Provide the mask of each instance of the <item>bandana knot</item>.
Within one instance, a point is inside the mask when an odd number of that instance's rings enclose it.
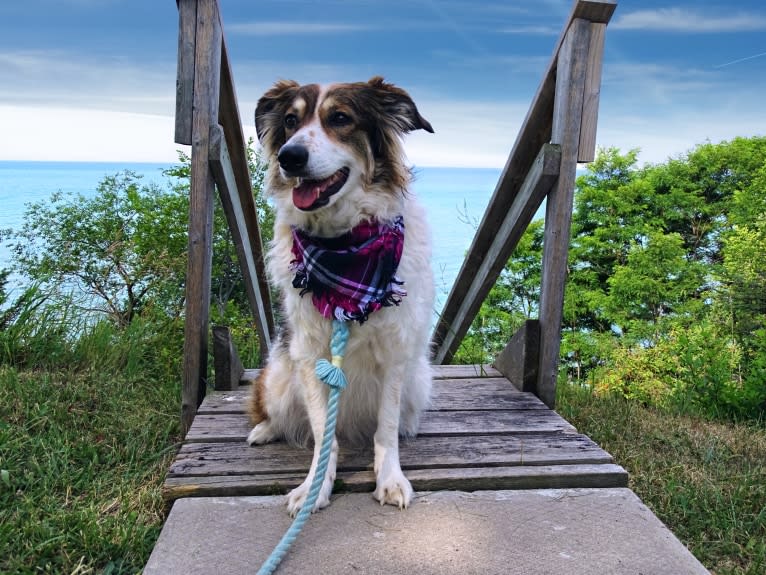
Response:
[[[355,320],[361,324],[368,319],[369,314],[385,306],[398,305],[406,292],[402,287],[404,282],[395,276],[401,256],[404,240],[404,220],[400,215],[390,224],[383,224],[376,221],[361,223],[342,236],[331,238],[312,237],[297,228],[292,229],[293,240],[291,270],[295,272],[293,286],[301,290],[301,296],[311,291],[313,304],[323,317],[342,321]]]

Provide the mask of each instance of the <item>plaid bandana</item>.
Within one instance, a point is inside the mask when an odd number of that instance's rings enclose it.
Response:
[[[407,292],[401,287],[404,283],[395,276],[402,252],[404,237],[404,224],[401,215],[391,225],[374,222],[363,222],[344,235],[334,238],[311,237],[294,227],[292,252],[295,258],[291,263],[291,268],[296,274],[293,280],[293,286],[301,289],[301,296],[312,291],[312,302],[323,317],[336,319],[341,321],[356,320],[361,324],[368,319],[369,314],[385,306],[398,305]]]

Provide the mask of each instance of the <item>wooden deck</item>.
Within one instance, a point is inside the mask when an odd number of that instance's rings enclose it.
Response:
[[[475,366],[437,366],[432,406],[424,415],[418,437],[400,445],[401,465],[416,491],[600,487],[623,487],[627,485],[627,471],[614,463],[612,457],[530,393],[520,392],[494,368]],[[248,446],[245,439],[251,427],[244,410],[250,387],[243,387],[235,391],[214,392],[206,397],[167,476],[163,493],[168,501],[184,497],[239,495],[271,495],[285,492],[303,482],[311,460],[311,450],[295,448],[280,442],[256,447]],[[336,491],[372,491],[374,487],[372,448],[348,449],[341,445],[337,471]]]

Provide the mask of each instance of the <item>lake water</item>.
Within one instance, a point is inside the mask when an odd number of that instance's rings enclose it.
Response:
[[[480,220],[500,174],[500,169],[426,168],[416,168],[416,177],[413,187],[415,193],[427,207],[433,235],[434,251],[433,267],[437,286],[437,310],[441,308],[458,273],[464,256],[474,235],[474,222]],[[168,180],[161,172],[169,166],[164,164],[53,162],[0,162],[0,229],[21,227],[26,204],[47,199],[55,192],[93,194],[103,177],[128,169],[142,175],[144,182],[166,185]],[[11,257],[7,245],[0,243],[0,269],[8,266]],[[14,277],[9,288],[17,288],[20,280]]]

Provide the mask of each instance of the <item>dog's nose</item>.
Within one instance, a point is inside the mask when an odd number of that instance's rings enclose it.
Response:
[[[278,154],[278,160],[281,167],[288,172],[297,172],[303,169],[308,162],[309,156],[309,152],[304,146],[296,144],[282,146]]]

